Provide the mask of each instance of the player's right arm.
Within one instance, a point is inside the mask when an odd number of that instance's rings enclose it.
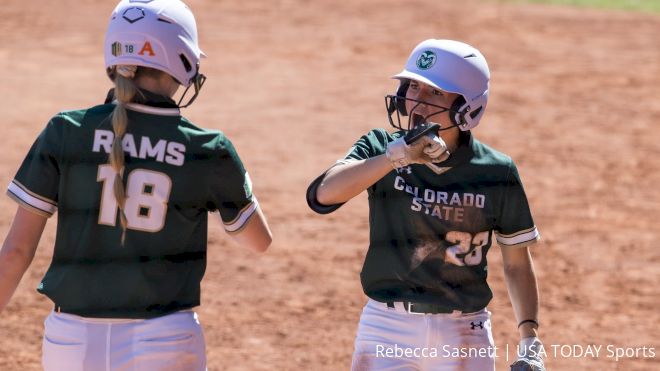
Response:
[[[317,198],[318,202],[324,205],[330,205],[344,203],[356,196],[379,180],[392,170],[392,164],[385,154],[362,160],[358,160],[337,164],[327,171],[317,190]]]
[[[28,153],[7,190],[7,195],[18,203],[18,208],[7,236],[0,251],[0,312],[6,306],[17,287],[22,277],[32,261],[46,222],[57,210],[60,173],[58,154],[64,141],[62,133],[66,122],[59,115],[51,119],[32,145]]]
[[[412,143],[406,144],[406,138],[388,135],[384,130],[375,129],[357,141],[344,159],[340,161],[312,184],[315,192],[315,201],[322,205],[338,205],[346,202],[371,186],[395,168],[416,164],[426,163],[439,156],[446,150],[446,145],[433,133],[415,138]]]
[[[27,210],[19,205],[17,211],[7,236],[0,251],[0,312],[5,308],[16,289],[21,279],[34,258],[35,252],[46,223],[47,217]]]

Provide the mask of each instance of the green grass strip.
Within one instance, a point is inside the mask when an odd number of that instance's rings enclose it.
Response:
[[[507,0],[509,1],[518,2],[539,3],[552,4],[569,5],[607,9],[614,9],[643,12],[652,13],[660,13],[660,0]]]

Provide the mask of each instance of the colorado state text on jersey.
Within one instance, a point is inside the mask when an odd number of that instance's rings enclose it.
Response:
[[[419,187],[406,184],[405,180],[400,176],[396,176],[394,183],[394,188],[412,195],[412,199],[411,210],[424,213],[444,220],[452,220],[456,222],[463,222],[465,207],[474,207],[483,209],[485,205],[485,195],[481,194],[448,192],[434,190],[429,188],[421,190]]]

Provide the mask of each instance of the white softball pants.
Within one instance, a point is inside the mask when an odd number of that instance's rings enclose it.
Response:
[[[205,344],[201,327],[196,314],[191,309],[152,319],[102,319],[82,317],[69,314],[53,312],[46,318],[42,349],[42,364],[45,371],[163,371],[167,370],[204,371],[206,367]]]
[[[494,371],[497,352],[494,346],[491,325],[490,312],[485,309],[476,313],[432,314],[409,314],[402,308],[387,308],[386,304],[370,300],[363,309],[358,328],[352,365],[353,371],[482,371]]]

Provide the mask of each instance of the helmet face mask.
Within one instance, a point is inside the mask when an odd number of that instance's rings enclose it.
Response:
[[[182,94],[177,105],[181,108],[185,108],[191,105],[196,99],[200,91],[206,80],[206,76],[204,74],[198,73],[194,79],[193,83],[186,88]],[[195,87],[194,88],[194,92],[191,98],[187,102],[186,104],[182,105],[182,103],[188,91],[191,86]]]
[[[168,73],[179,83],[185,87],[196,86],[202,86],[198,83],[199,65],[200,59],[204,55],[198,45],[197,29],[194,16],[188,7],[180,0],[122,0],[113,11],[106,34],[104,46],[105,64],[106,69],[119,65],[133,65],[152,68]]]
[[[387,108],[389,121],[392,126],[400,130],[408,131],[413,129],[417,125],[431,122],[431,118],[442,113],[450,111],[450,108],[445,107],[433,104],[428,102],[397,95],[386,95],[385,102]],[[417,109],[421,104],[428,108],[426,114],[421,114]],[[407,102],[412,104],[412,108],[409,111],[405,106]],[[452,127],[444,127],[444,125],[439,125],[442,127],[438,130],[444,130]],[[408,118],[402,120],[402,116]],[[405,120],[405,124],[401,123]]]
[[[390,123],[395,127],[405,130],[410,129],[417,119],[409,116],[407,128],[401,125],[401,116],[406,116],[405,102],[411,100],[405,97],[410,81],[416,81],[447,92],[458,94],[458,98],[448,107],[438,107],[438,112],[434,112],[425,118],[447,111],[452,125],[441,129],[446,129],[456,126],[463,131],[469,130],[477,126],[485,111],[488,99],[490,73],[486,60],[478,50],[471,46],[458,41],[430,39],[417,45],[409,57],[404,70],[392,78],[400,80],[400,86],[396,94],[386,96],[386,106]],[[392,116],[396,112],[396,124]],[[425,106],[435,106],[424,102]]]

